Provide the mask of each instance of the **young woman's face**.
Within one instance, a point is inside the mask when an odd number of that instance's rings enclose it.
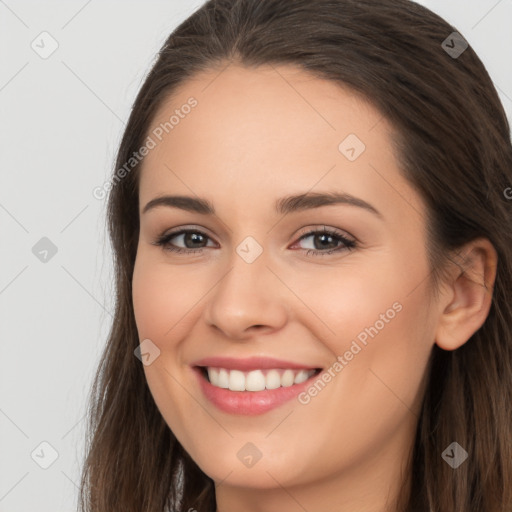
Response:
[[[434,342],[437,311],[429,306],[424,203],[401,176],[392,149],[390,126],[374,108],[350,91],[290,67],[247,69],[232,65],[223,71],[203,73],[187,83],[161,108],[149,134],[156,146],[145,157],[140,183],[140,236],[133,280],[134,311],[140,339],[148,354],[144,370],[155,402],[172,431],[201,469],[218,483],[217,495],[243,489],[287,489],[292,496],[300,496],[306,510],[311,489],[337,489],[343,481],[358,493],[357,505],[388,494],[390,481],[399,482],[401,467],[413,441],[428,359]],[[187,200],[164,200],[145,209],[152,200],[166,196],[185,196]],[[161,236],[171,234],[164,246],[154,244]],[[213,383],[208,382],[203,367],[210,367]],[[208,212],[201,202],[207,201],[214,213]],[[336,195],[343,200],[326,201]]]

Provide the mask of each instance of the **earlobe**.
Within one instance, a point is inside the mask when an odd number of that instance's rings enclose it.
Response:
[[[439,347],[445,350],[454,350],[466,343],[475,332],[484,324],[490,309],[497,267],[497,254],[495,248],[488,239],[480,238],[469,243],[460,253],[464,256],[461,263],[454,265],[454,270],[451,274],[452,278],[451,283],[446,283],[448,293],[443,295],[447,298],[444,305],[440,297],[440,304],[441,310],[435,337],[436,343]]]

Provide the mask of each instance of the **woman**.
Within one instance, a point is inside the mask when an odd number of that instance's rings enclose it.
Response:
[[[512,287],[511,205],[506,192],[512,184],[512,151],[508,121],[484,66],[457,30],[428,10],[407,0],[210,0],[188,18],[169,36],[137,97],[120,146],[109,198],[109,228],[115,254],[117,293],[115,320],[93,391],[89,429],[92,437],[82,479],[81,506],[83,511],[312,511],[504,512],[512,510],[512,333],[512,308],[507,293]]]

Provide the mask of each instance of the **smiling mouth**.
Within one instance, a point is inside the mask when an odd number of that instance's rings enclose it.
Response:
[[[290,387],[294,385],[302,383],[321,372],[321,368],[313,369],[258,369],[250,371],[244,371],[233,369],[229,369],[218,367],[204,367],[200,366],[195,368],[197,368],[206,381],[216,388],[229,389],[230,391],[249,392],[254,392],[277,389],[283,387]]]

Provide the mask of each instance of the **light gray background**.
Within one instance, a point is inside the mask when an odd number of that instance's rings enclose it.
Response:
[[[129,1],[98,0],[55,2],[0,0],[0,125],[1,157],[0,220],[1,224],[0,279],[0,337],[1,347],[0,398],[0,512],[55,512],[76,510],[76,497],[83,452],[85,401],[109,327],[113,308],[111,254],[104,226],[105,200],[94,199],[91,191],[109,179],[116,150],[133,100],[161,44],[176,25],[202,4],[203,0]],[[459,29],[483,60],[498,90],[508,116],[512,121],[512,0],[422,0],[422,4],[440,14]],[[30,46],[46,30],[58,43],[58,50],[44,60]],[[44,264],[33,254],[32,247],[43,237],[49,238],[59,251]],[[52,450],[41,442],[48,442],[59,455],[46,470],[38,465],[51,462]]]

